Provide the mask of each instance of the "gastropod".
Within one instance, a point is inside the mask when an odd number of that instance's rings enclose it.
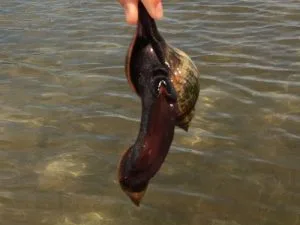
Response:
[[[194,114],[196,104],[200,89],[200,80],[199,73],[195,65],[187,54],[182,51],[167,44],[165,40],[159,32],[155,22],[148,13],[141,1],[138,2],[138,22],[136,32],[128,50],[125,66],[125,71],[128,82],[135,93],[141,98],[142,108],[142,112],[139,132],[134,144],[125,151],[120,161],[118,175],[119,182],[122,189],[137,206],[144,195],[150,180],[158,171],[163,163],[173,140],[175,125],[187,131]]]

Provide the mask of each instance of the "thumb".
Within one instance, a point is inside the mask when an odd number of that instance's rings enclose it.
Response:
[[[163,16],[163,9],[161,0],[142,0],[143,3],[145,7],[149,13],[152,18],[157,19],[161,19]]]

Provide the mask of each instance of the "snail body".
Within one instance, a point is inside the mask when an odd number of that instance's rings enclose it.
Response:
[[[169,45],[165,41],[158,31],[155,22],[149,15],[141,1],[140,0],[138,5],[139,15],[136,33],[128,50],[125,66],[125,71],[128,82],[131,87],[141,99],[142,105],[142,113],[139,134],[134,144],[126,151],[121,159],[119,167],[119,182],[122,188],[134,203],[138,205],[146,190],[150,179],[158,172],[166,157],[173,139],[175,126],[177,126],[187,131],[190,123],[194,115],[195,107],[198,97],[200,89],[200,85],[199,74],[196,67],[192,61],[184,52]]]

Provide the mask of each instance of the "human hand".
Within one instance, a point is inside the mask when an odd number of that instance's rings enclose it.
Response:
[[[136,24],[138,19],[138,1],[140,0],[119,0],[120,4],[124,7],[126,19],[127,23],[132,24]],[[162,4],[161,0],[141,0],[152,18],[157,19],[158,19],[162,18],[163,14],[163,11]]]

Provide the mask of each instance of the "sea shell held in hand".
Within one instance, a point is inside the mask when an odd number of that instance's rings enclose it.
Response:
[[[124,154],[120,162],[119,169],[119,182],[122,188],[135,204],[139,205],[140,201],[144,194],[151,178],[157,173],[165,159],[173,139],[175,126],[177,126],[187,131],[193,116],[200,89],[200,85],[199,74],[196,67],[190,58],[182,51],[168,45],[158,31],[155,22],[150,16],[143,5],[139,0],[139,16],[137,30],[127,54],[125,68],[128,81],[133,90],[140,96],[142,103],[142,112],[140,128],[138,136],[135,142]]]

